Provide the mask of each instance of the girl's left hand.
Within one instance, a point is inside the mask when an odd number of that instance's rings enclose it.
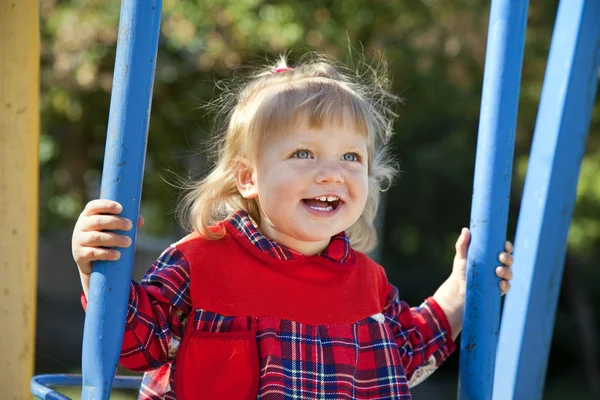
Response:
[[[456,243],[456,253],[453,264],[453,269],[452,274],[454,278],[463,282],[466,284],[467,252],[470,240],[470,232],[467,228],[463,228],[459,237]],[[499,254],[498,261],[502,264],[496,268],[496,275],[501,279],[499,285],[502,295],[506,294],[510,289],[510,280],[512,279],[513,275],[511,268],[513,262],[513,258],[512,254],[514,246],[511,242],[507,241],[505,243],[505,251]]]

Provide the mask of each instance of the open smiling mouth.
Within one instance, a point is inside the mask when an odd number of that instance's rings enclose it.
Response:
[[[334,196],[322,196],[312,199],[303,199],[302,201],[310,208],[314,210],[321,211],[333,211],[337,209],[341,205],[342,201],[338,197]]]

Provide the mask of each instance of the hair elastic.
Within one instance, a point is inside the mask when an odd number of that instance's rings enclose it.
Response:
[[[271,70],[271,72],[275,74],[278,73],[282,72],[293,71],[294,69],[295,68],[287,67],[276,67]]]

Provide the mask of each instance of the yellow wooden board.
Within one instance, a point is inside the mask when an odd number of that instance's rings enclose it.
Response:
[[[0,0],[0,398],[8,400],[30,398],[29,383],[34,371],[37,270],[38,206],[39,82],[40,41],[38,0]]]

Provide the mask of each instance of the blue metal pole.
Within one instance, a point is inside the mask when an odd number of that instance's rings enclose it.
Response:
[[[494,393],[494,399],[522,399],[533,400],[542,398],[549,352],[552,338],[555,314],[563,270],[567,237],[576,195],[576,189],[598,83],[598,72],[600,65],[600,0],[563,0],[560,4],[554,31],[525,184],[515,243],[515,277],[512,282],[512,288],[505,301],[499,342]]]
[[[462,337],[460,348],[459,399],[466,400],[491,399],[492,394],[496,347],[500,314],[500,292],[495,269],[499,263],[498,254],[503,251],[506,233],[517,114],[528,4],[528,0],[494,0],[491,5],[477,149],[474,179],[470,228],[472,236],[468,254],[467,279],[467,290]]]
[[[158,0],[122,0],[119,31],[105,153],[101,198],[115,200],[123,205],[122,216],[137,222],[140,201],[157,50],[162,2]],[[119,358],[127,309],[135,244],[135,229],[125,233],[131,237],[132,245],[127,249],[121,249],[122,256],[118,262],[95,262],[91,277],[84,331],[82,358],[83,382],[82,399],[108,399]]]
[[[82,378],[80,375],[64,374],[41,374],[33,377],[30,382],[31,393],[34,397],[45,400],[71,400],[67,396],[63,395],[52,389],[54,387],[65,387],[76,386],[78,387],[82,385]],[[113,388],[130,389],[139,389],[142,382],[142,377],[138,376],[115,376],[113,384]]]

